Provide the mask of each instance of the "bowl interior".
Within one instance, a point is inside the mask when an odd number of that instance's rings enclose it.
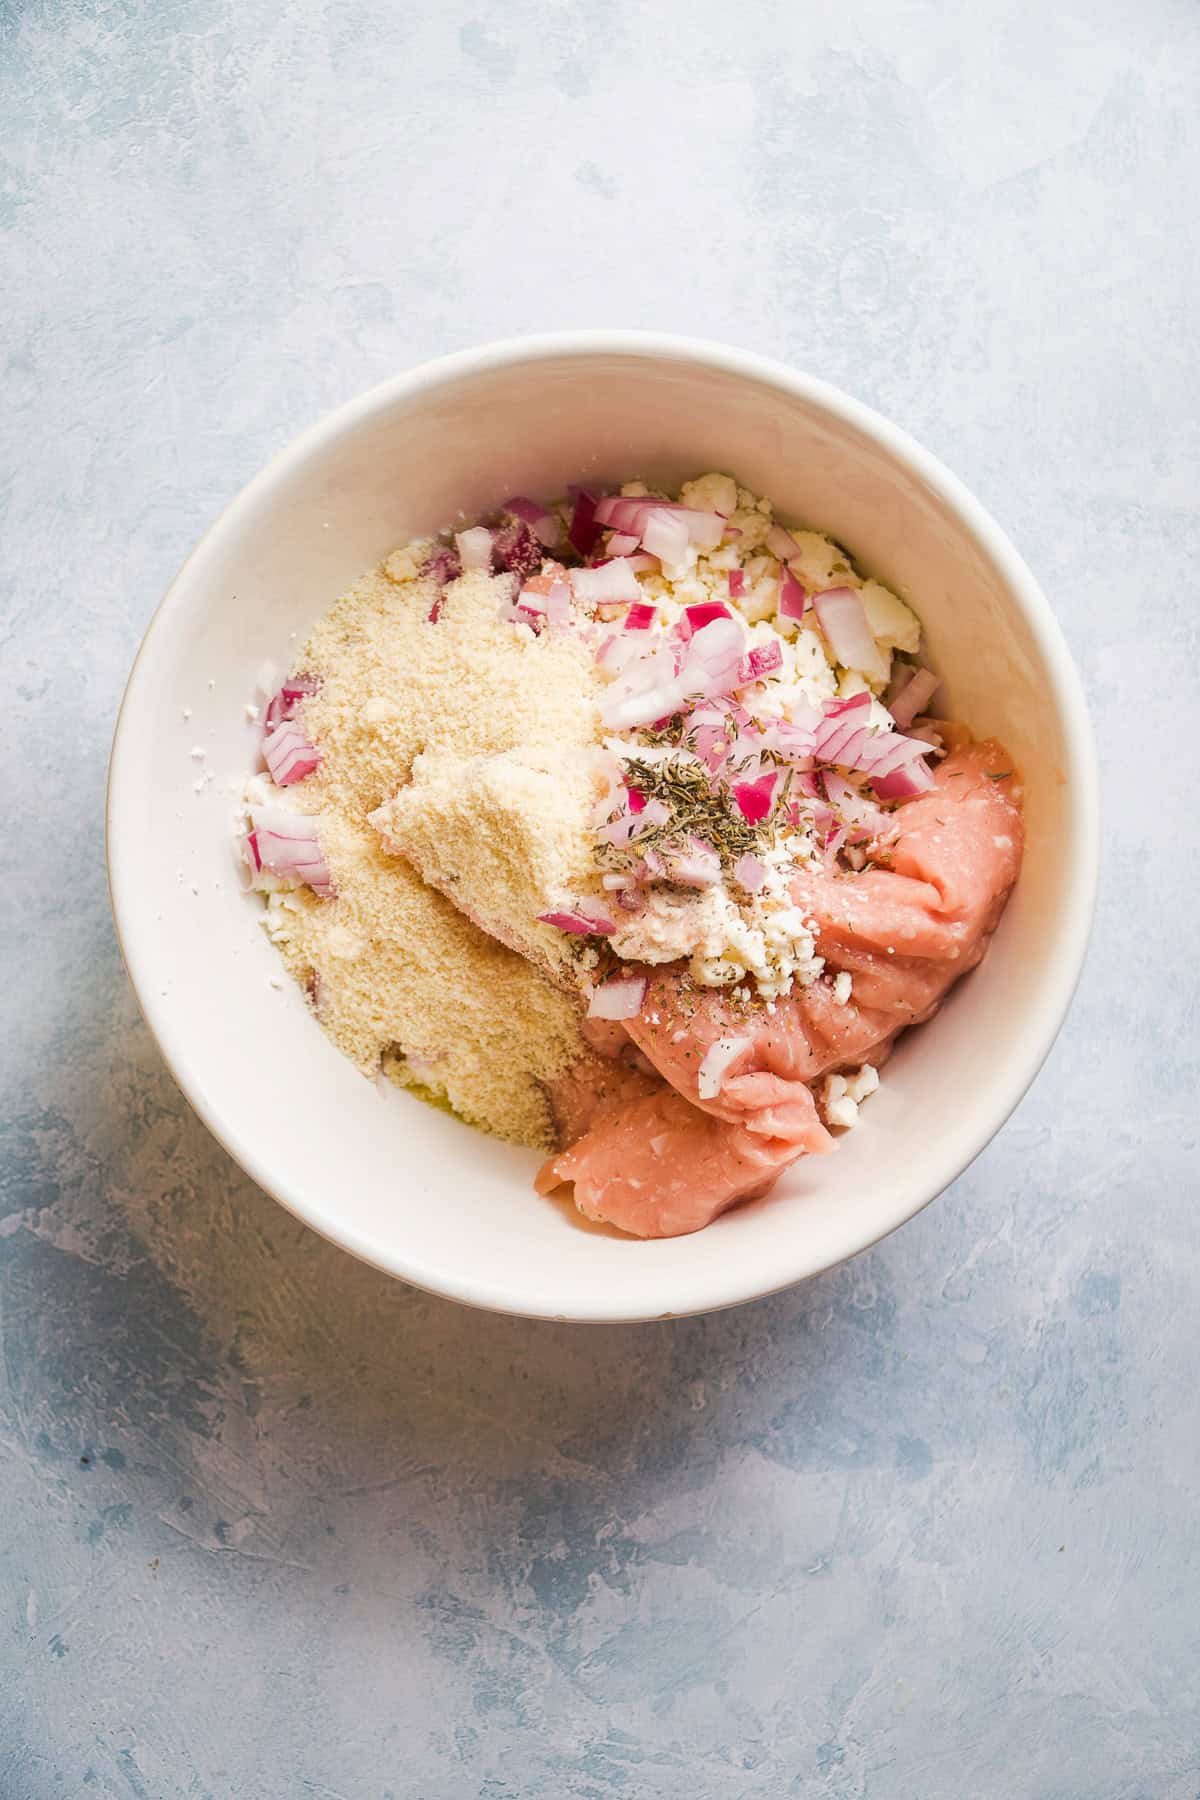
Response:
[[[114,750],[109,816],[110,870],[121,941],[147,1017],[187,1095],[253,1177],[319,1230],[387,1270],[466,1301],[543,1316],[617,1320],[696,1310],[749,1298],[830,1265],[905,1220],[961,1170],[1015,1104],[1053,1039],[1079,969],[1090,911],[1094,841],[1092,756],[1075,677],[1058,634],[1014,552],[950,477],[889,427],[830,390],[749,358],[661,342],[590,347],[560,343],[454,358],[375,391],[317,427],[245,489],[187,563],[150,631],[131,680]],[[916,607],[955,714],[1003,738],[1026,779],[1028,844],[1024,874],[985,964],[962,984],[936,1019],[902,1044],[879,1091],[834,1156],[796,1165],[768,1199],[733,1212],[696,1237],[642,1244],[582,1228],[568,1207],[537,1198],[530,1185],[537,1157],[494,1142],[400,1092],[383,1095],[345,1063],[308,1014],[257,923],[259,901],[240,892],[229,842],[234,787],[253,764],[258,735],[244,715],[264,661],[285,668],[307,627],[352,580],[406,537],[468,517],[515,491],[550,496],[571,480],[671,482],[716,467],[773,498],[781,515],[828,530]]]

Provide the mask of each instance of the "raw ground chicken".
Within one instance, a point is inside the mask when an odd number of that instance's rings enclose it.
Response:
[[[493,524],[407,544],[357,584],[320,621],[266,712],[265,763],[247,790],[245,851],[255,886],[267,891],[264,924],[330,1035],[367,1075],[385,1074],[497,1135],[552,1153],[536,1180],[542,1193],[571,1182],[581,1212],[642,1237],[696,1231],[733,1203],[763,1194],[798,1155],[829,1153],[871,1093],[898,1032],[931,1016],[952,984],[982,957],[1019,871],[1022,841],[1019,779],[1002,748],[929,716],[938,680],[919,665],[920,623],[901,598],[860,574],[829,537],[780,527],[767,502],[713,473],[666,501],[635,482],[607,498],[580,492],[551,509],[514,499]]]

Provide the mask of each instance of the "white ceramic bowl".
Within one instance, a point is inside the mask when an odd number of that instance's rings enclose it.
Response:
[[[467,1303],[510,1312],[583,1321],[620,1321],[709,1310],[760,1296],[834,1265],[909,1219],[961,1172],[1008,1116],[1039,1068],[1062,1022],[1084,957],[1098,863],[1097,769],[1080,684],[1047,601],[1005,535],[958,481],[900,430],[830,386],[760,358],[701,341],[599,331],[517,340],[451,356],[387,382],[328,416],[257,475],[214,525],[175,579],[146,636],[129,681],[113,748],[108,806],[110,887],[123,954],[147,1020],[185,1094],[221,1142],[259,1183],[314,1229],[390,1274]],[[954,715],[1003,739],[1026,776],[1028,842],[1023,875],[984,965],[961,984],[936,1019],[903,1041],[879,1091],[834,1156],[797,1163],[767,1199],[731,1212],[697,1236],[645,1244],[589,1230],[530,1188],[538,1157],[495,1142],[404,1094],[382,1095],[333,1049],[289,982],[276,990],[277,960],[231,870],[229,781],[251,768],[257,738],[243,711],[264,661],[285,665],[308,627],[349,583],[405,538],[489,508],[511,492],[551,495],[573,480],[671,482],[713,468],[729,471],[791,518],[828,530],[918,609]],[[218,778],[195,792],[205,767]]]

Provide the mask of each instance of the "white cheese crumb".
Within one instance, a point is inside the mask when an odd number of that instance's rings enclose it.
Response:
[[[847,1080],[847,1095],[859,1105],[879,1088],[880,1080],[877,1069],[873,1065],[864,1064]]]
[[[185,707],[181,709],[181,715],[184,721],[190,720],[192,716],[192,709],[189,707]]]
[[[823,1084],[822,1103],[827,1124],[832,1127],[850,1129],[858,1122],[860,1104],[880,1087],[878,1071],[871,1064],[865,1064],[848,1076],[836,1073],[829,1075]]]
[[[252,723],[257,721],[260,716],[260,710],[259,706],[253,703],[247,703],[244,710],[246,720]]]
[[[193,760],[202,761],[205,759],[207,753],[205,747],[201,745],[194,745],[190,751],[190,756]]]
[[[848,1003],[851,997],[853,984],[851,973],[843,970],[836,975],[833,986],[835,998],[839,1004],[844,1005]]]

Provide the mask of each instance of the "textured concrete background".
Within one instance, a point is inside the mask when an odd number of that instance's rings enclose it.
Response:
[[[390,5],[381,0],[0,1],[0,255],[4,530],[3,1136],[0,1177],[0,1797],[236,1800],[831,1796],[837,1800],[1188,1800],[1200,1792],[1197,1451],[1196,615],[1200,16],[1182,0],[972,0],[782,0]],[[416,359],[493,335],[600,322],[712,334],[796,361],[883,408],[947,459],[1001,516],[1048,585],[1086,676],[1105,762],[1108,856],[1097,938],[1073,1019],[1035,1090],[994,1146],[939,1204],[868,1256],[792,1294],[707,1321],[593,1332],[490,1319],[402,1290],[306,1233],[246,1181],[188,1114],[137,1016],[114,949],[102,871],[101,801],[109,736],[125,670],[163,586],[204,525],[272,451],[327,406]]]

